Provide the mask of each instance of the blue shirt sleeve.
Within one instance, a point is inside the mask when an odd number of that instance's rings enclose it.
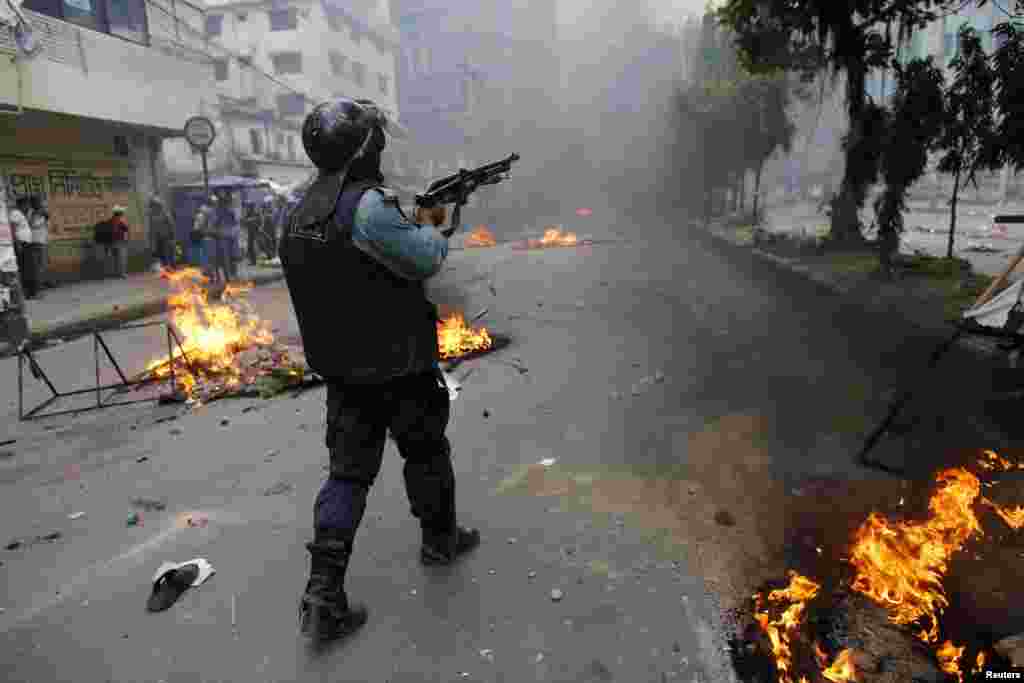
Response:
[[[431,227],[418,225],[409,221],[400,210],[395,202],[387,199],[376,190],[370,190],[363,194],[356,212],[353,229],[353,240],[356,246],[400,277],[410,280],[426,280],[440,271],[448,252],[448,240]]]

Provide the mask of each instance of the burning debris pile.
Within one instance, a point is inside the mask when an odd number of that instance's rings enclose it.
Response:
[[[521,245],[516,248],[523,249],[540,249],[558,247],[573,247],[590,243],[585,240],[581,241],[575,233],[564,231],[561,226],[547,226],[541,239],[528,239]]]
[[[963,467],[944,470],[937,475],[938,490],[930,497],[925,520],[893,520],[872,512],[856,531],[846,559],[849,564],[838,586],[826,591],[818,582],[791,570],[787,586],[762,591],[753,597],[754,623],[747,633],[745,651],[770,663],[776,683],[935,681],[965,681],[965,675],[980,673],[986,664],[996,661],[990,643],[978,645],[974,623],[963,633],[941,619],[950,604],[944,584],[953,557],[971,541],[985,536],[978,510],[990,510],[995,524],[1005,523],[1012,531],[1024,528],[1024,507],[1004,508],[981,494],[983,486],[991,488],[999,482],[982,480],[986,473],[1003,473],[1024,468],[986,450],[976,474]]]
[[[187,268],[176,272],[165,271],[162,275],[175,289],[168,299],[170,321],[180,345],[173,348],[172,355],[153,360],[147,367],[144,376],[168,378],[173,374],[177,390],[187,402],[200,404],[233,395],[271,395],[311,378],[301,349],[276,342],[268,327],[251,308],[243,296],[251,289],[251,285],[229,285],[225,287],[218,302],[211,302],[206,285],[209,280],[196,268]]]
[[[466,236],[464,243],[465,248],[482,247],[494,247],[497,243],[495,237],[485,225],[478,225],[475,229]]]
[[[461,313],[453,312],[442,321],[438,323],[438,341],[441,360],[452,360],[474,354],[484,353],[493,349],[495,342],[486,328],[475,329],[469,326]]]

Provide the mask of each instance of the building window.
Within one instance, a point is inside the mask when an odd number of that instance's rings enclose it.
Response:
[[[223,25],[223,15],[215,14],[207,15],[205,20],[206,30],[206,35],[209,37],[216,37],[222,35]]]
[[[335,51],[329,52],[330,67],[333,75],[340,76],[345,75],[347,63],[347,58],[343,55]]]
[[[342,22],[340,18],[333,14],[329,13],[326,18],[329,29],[333,32],[340,32],[342,29]]]
[[[461,85],[461,96],[464,114],[472,115],[476,102],[476,84],[472,78],[464,78],[460,81]]]
[[[247,21],[247,13],[245,12],[240,12],[236,14],[236,17],[239,22],[243,22]]]
[[[148,38],[145,0],[106,0],[106,11],[109,33],[135,42],[146,43]]]
[[[281,10],[273,10],[269,12],[270,26],[271,31],[276,31],[295,30],[297,27],[297,13],[293,8]]]
[[[290,160],[294,161],[296,160],[295,137],[290,135],[287,138],[287,143],[288,153]]]
[[[214,71],[215,79],[220,82],[226,81],[229,76],[229,61],[225,58],[220,59],[215,59],[213,63],[214,65]]]
[[[280,53],[272,56],[273,65],[276,73],[281,74],[296,74],[302,72],[302,55],[298,52],[289,52],[285,53]]]
[[[146,16],[145,0],[26,0],[20,5],[25,9],[30,10],[100,32],[106,33],[148,45],[148,26]]]
[[[420,75],[425,75],[429,73],[431,69],[431,51],[429,47],[423,46],[419,46],[413,49],[413,56],[414,72]]]
[[[278,146],[283,146],[285,141],[285,137],[283,133],[277,133],[276,138],[276,142]]]
[[[388,95],[389,79],[387,75],[381,74],[378,77],[378,83],[380,92],[384,95]]]
[[[352,64],[352,79],[358,86],[363,87],[365,86],[366,76],[366,65],[360,62],[354,61]]]
[[[250,141],[253,155],[262,155],[262,139],[261,132],[257,129],[250,129]]]
[[[305,98],[300,94],[286,94],[277,96],[278,110],[282,116],[302,116],[305,112]]]

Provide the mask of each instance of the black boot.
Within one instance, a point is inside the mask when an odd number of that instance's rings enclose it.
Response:
[[[455,531],[442,534],[434,533],[427,530],[423,530],[423,543],[421,549],[421,562],[426,565],[450,565],[460,556],[470,551],[478,546],[480,542],[480,534],[478,530],[456,526]]]
[[[333,539],[326,539],[318,532],[316,542],[307,544],[311,557],[310,577],[300,604],[300,628],[303,634],[319,641],[329,641],[349,635],[366,623],[368,616],[366,608],[360,605],[350,606],[344,588],[344,581],[352,547],[350,543]]]

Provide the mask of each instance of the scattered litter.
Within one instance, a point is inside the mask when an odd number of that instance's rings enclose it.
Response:
[[[16,540],[7,544],[5,547],[6,550],[16,550],[22,546],[22,541]]]
[[[513,537],[508,539],[508,543],[510,544],[514,544],[517,542],[517,538]]]
[[[138,513],[132,513],[126,520],[126,527],[143,526],[143,521],[142,516]]]
[[[138,426],[133,424],[134,425],[130,425],[129,429],[132,431],[136,431],[138,428]]]
[[[293,490],[293,486],[289,483],[284,481],[280,481],[264,491],[264,496],[270,496],[283,494]]]
[[[223,426],[227,426],[230,424],[230,420],[226,418],[220,420],[220,425]]]
[[[264,457],[268,460],[273,458],[277,456],[280,452],[277,450],[271,450],[266,453]]]
[[[496,575],[496,570],[494,569],[490,569],[488,572],[489,575]]]
[[[159,418],[154,421],[154,424],[159,424],[177,420],[179,416],[177,415],[172,415],[160,418]]]
[[[563,591],[557,588],[552,590],[550,596],[552,601],[557,602],[561,601],[564,595]]]
[[[716,523],[722,526],[735,526],[736,521],[733,515],[728,510],[719,510],[715,515],[714,519]]]
[[[81,518],[86,514],[83,512],[76,512],[71,514],[67,517],[71,520],[76,520]]]
[[[484,316],[489,312],[489,308],[486,307],[472,317],[469,322],[476,322]]]
[[[666,377],[664,373],[660,370],[655,372],[654,379],[655,383],[661,384],[665,381]]]
[[[481,415],[485,418],[489,418],[490,417],[490,413],[488,410],[484,410]]]
[[[555,458],[545,458],[540,461],[539,464],[545,467],[549,467],[555,464],[556,460]]]
[[[613,391],[609,394],[613,401],[614,400],[620,400],[622,397],[621,393],[617,391]]]
[[[151,612],[163,611],[172,606],[189,587],[199,586],[209,578],[215,571],[208,561],[202,558],[197,558],[190,561],[181,563],[163,563],[153,577],[153,590],[147,602],[147,610]],[[232,624],[235,625],[234,604],[234,596],[232,596]]]
[[[248,413],[257,410],[257,406],[248,406],[242,410],[242,413]]]
[[[136,463],[141,463],[145,462],[149,460],[149,456],[141,456],[136,459]]]
[[[494,657],[493,650],[489,649],[480,650],[480,656],[489,661],[493,661]]]
[[[208,518],[204,515],[195,515],[186,517],[186,526],[192,528],[205,528],[208,524]]]
[[[975,253],[1001,253],[1006,250],[999,248],[987,243],[971,243],[961,251]]]
[[[528,577],[529,579],[533,579],[536,578],[537,574],[535,571],[532,571],[528,572]]]
[[[638,383],[632,386],[631,392],[633,396],[638,396],[642,394],[643,390],[642,385]]]
[[[138,497],[132,500],[132,505],[135,507],[141,508],[149,512],[158,511],[162,511],[166,509],[166,502],[158,499],[153,499],[141,497]]]
[[[15,444],[17,441],[17,439],[8,439],[0,441],[0,446],[7,446]]]
[[[180,428],[176,427],[169,429],[169,433],[172,435],[181,435],[184,431]]]
[[[578,300],[574,303],[577,309],[581,309],[585,308],[585,302],[582,300]]]
[[[231,604],[231,625],[233,630],[237,628],[236,600],[236,595],[232,593]]]

